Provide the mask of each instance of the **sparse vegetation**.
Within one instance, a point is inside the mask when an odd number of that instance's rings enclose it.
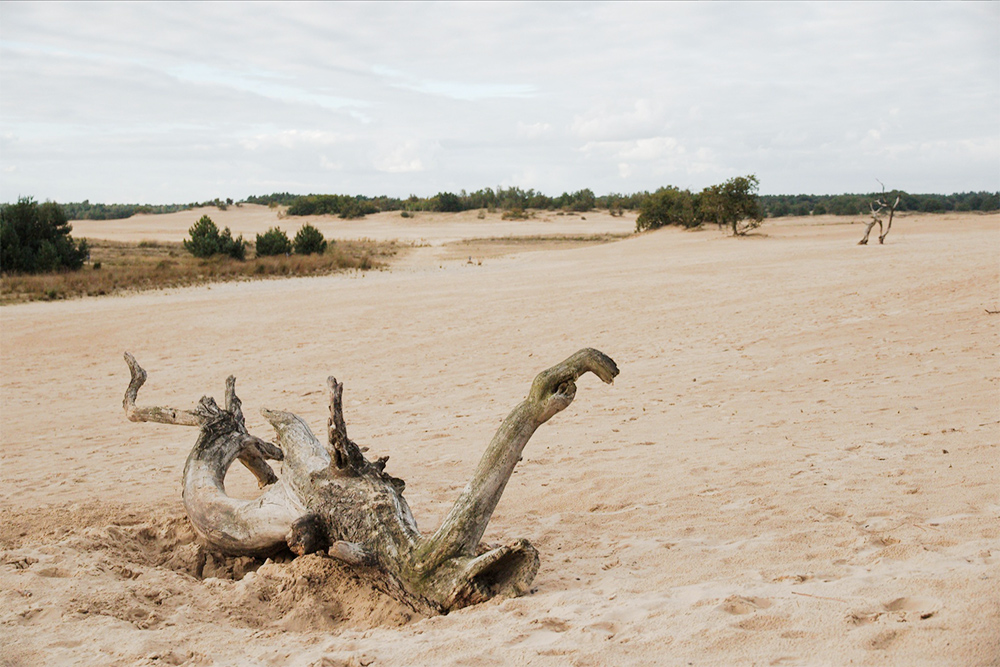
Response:
[[[523,209],[519,208],[506,210],[502,213],[501,218],[503,220],[525,220],[530,218],[530,214]]]
[[[494,258],[517,253],[550,250],[558,250],[610,243],[627,238],[631,234],[609,233],[600,234],[551,234],[532,236],[511,236],[462,239],[445,244],[447,251],[444,258],[455,259],[468,257],[471,263],[474,257],[481,264],[483,259]]]
[[[6,304],[37,300],[49,300],[187,286],[215,282],[287,276],[323,275],[349,269],[363,270],[383,267],[388,259],[398,253],[401,247],[394,242],[358,241],[340,241],[322,254],[260,257],[241,262],[221,254],[202,260],[188,253],[181,243],[158,242],[154,244],[123,243],[90,239],[89,246],[95,269],[99,264],[102,269],[33,275],[5,274],[0,278],[0,303]]]

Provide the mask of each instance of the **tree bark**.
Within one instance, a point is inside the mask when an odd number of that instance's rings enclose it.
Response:
[[[439,529],[430,536],[422,535],[403,496],[405,482],[384,472],[388,456],[369,462],[362,449],[348,437],[342,408],[343,385],[329,377],[330,405],[326,443],[320,443],[303,420],[292,413],[264,409],[260,411],[277,432],[275,445],[247,432],[233,376],[227,380],[225,409],[205,396],[193,410],[136,406],[137,394],[148,376],[130,354],[124,353],[132,375],[123,404],[128,419],[199,427],[199,437],[184,466],[183,503],[196,532],[212,547],[230,554],[267,555],[286,547],[299,555],[320,551],[350,564],[378,567],[404,594],[442,613],[500,595],[519,595],[528,590],[540,563],[537,550],[523,538],[492,549],[480,545],[481,538],[528,440],[539,426],[570,405],[576,394],[575,380],[588,371],[610,384],[619,371],[612,359],[595,349],[584,349],[536,376],[528,395],[503,421],[472,476]],[[237,459],[253,473],[264,492],[254,500],[236,500],[225,494],[224,480],[228,467]],[[282,461],[282,474],[277,477],[266,460]]]

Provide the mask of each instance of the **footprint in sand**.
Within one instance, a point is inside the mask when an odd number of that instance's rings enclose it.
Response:
[[[902,633],[900,630],[890,629],[892,630],[884,630],[879,632],[867,640],[864,644],[865,648],[869,650],[885,650],[898,640]]]
[[[940,603],[935,599],[923,597],[898,597],[882,605],[880,609],[850,612],[847,616],[847,622],[852,625],[866,625],[883,620],[894,620],[899,622],[915,620],[926,620],[935,616],[940,609]]]
[[[773,604],[772,601],[765,598],[755,597],[747,597],[734,595],[725,599],[719,607],[719,609],[727,613],[735,615],[742,615],[752,613],[756,611],[768,608]]]
[[[559,633],[564,632],[570,629],[569,623],[561,619],[549,617],[533,621],[543,629]]]
[[[935,615],[940,608],[940,603],[935,599],[923,597],[899,597],[883,605],[885,611],[889,612],[908,619],[914,617],[925,620]]]

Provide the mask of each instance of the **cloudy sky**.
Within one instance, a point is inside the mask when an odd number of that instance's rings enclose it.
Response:
[[[668,185],[698,189],[736,175],[757,174],[764,194],[869,192],[885,184],[916,193],[1000,189],[1000,3],[534,3],[403,4],[371,3],[1,3],[0,11],[0,202],[23,196],[63,201],[174,203],[284,191],[406,196],[514,185],[554,195],[589,187],[597,193],[642,191]]]

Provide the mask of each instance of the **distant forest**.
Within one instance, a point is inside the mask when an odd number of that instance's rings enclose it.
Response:
[[[88,199],[78,203],[69,203],[60,205],[70,220],[81,220],[85,219],[98,220],[123,219],[139,214],[163,214],[209,206],[215,206],[223,210],[234,203],[231,198],[224,200],[217,199],[204,202],[194,202],[185,204],[152,205],[146,204],[91,204]]]
[[[827,214],[842,215],[862,215],[870,213],[870,202],[883,195],[880,193],[864,194],[818,195],[764,195],[758,196],[768,217],[794,216]],[[976,211],[987,212],[1000,210],[1000,192],[977,192],[957,193],[949,195],[929,194],[913,194],[897,191],[889,194],[882,198],[900,196],[900,204],[896,211],[931,212],[958,211]]]
[[[444,192],[424,198],[413,195],[405,199],[383,196],[320,194],[298,195],[285,192],[249,197],[235,203],[232,198],[182,204],[156,205],[134,204],[92,204],[88,201],[61,205],[69,220],[90,219],[122,219],[137,214],[167,213],[213,205],[223,210],[243,203],[288,207],[287,214],[297,216],[331,214],[346,218],[355,218],[382,211],[424,211],[455,212],[480,209],[511,211],[533,209],[584,212],[594,209],[608,209],[613,214],[637,210],[652,193],[645,191],[629,194],[613,193],[597,197],[589,188],[551,198],[535,189],[507,188],[485,188],[469,193],[463,190],[458,193]],[[765,217],[778,217],[829,214],[850,216],[865,215],[870,212],[869,203],[882,193],[829,195],[758,195]],[[975,211],[988,212],[1000,210],[1000,192],[972,192],[949,194],[916,194],[894,191],[901,199],[898,211],[940,212],[949,211]]]

